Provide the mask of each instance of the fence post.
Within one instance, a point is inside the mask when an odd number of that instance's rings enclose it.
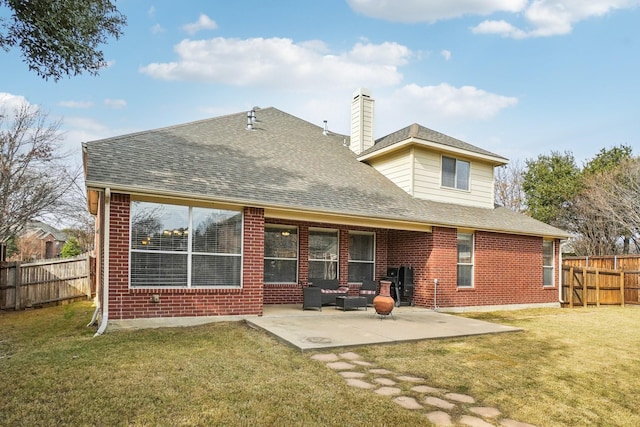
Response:
[[[624,271],[621,271],[620,276],[620,281],[621,301],[621,307],[624,307],[625,305],[625,275]]]
[[[92,295],[91,290],[91,259],[89,254],[87,251],[86,257],[86,261],[85,265],[86,271],[86,277],[85,284],[86,288],[87,300],[90,300]]]
[[[569,286],[569,307],[573,309],[574,303],[574,267],[572,266],[570,267]]]
[[[595,273],[596,287],[596,306],[599,307],[600,307],[600,284],[599,269],[596,269]]]
[[[14,308],[16,311],[20,309],[21,291],[21,284],[22,280],[21,275],[21,263],[17,261],[16,265],[15,276],[15,291],[14,293],[15,297],[15,301]]]
[[[587,308],[587,295],[588,287],[587,285],[588,275],[585,268],[582,272],[583,288],[583,307]]]

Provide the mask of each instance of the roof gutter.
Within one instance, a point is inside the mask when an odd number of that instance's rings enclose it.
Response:
[[[95,337],[103,334],[107,327],[109,315],[109,307],[108,303],[109,293],[109,254],[110,238],[109,236],[110,230],[109,226],[110,222],[110,206],[111,190],[107,187],[104,191],[105,198],[104,221],[104,254],[103,277],[103,301],[101,302],[102,312],[102,316],[99,328],[98,329],[94,336]]]

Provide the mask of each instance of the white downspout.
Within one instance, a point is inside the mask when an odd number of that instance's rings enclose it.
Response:
[[[110,199],[111,197],[110,188],[105,188],[104,230],[104,246],[103,284],[102,318],[98,329],[94,336],[95,337],[103,334],[107,328],[109,307],[108,303],[109,295],[109,255],[110,229],[109,225],[110,221]]]
[[[559,266],[559,290],[558,288],[559,296],[559,301],[561,304],[564,303],[563,298],[562,300],[563,284],[563,259],[562,255],[563,251],[563,246],[569,242],[560,240],[559,243],[559,258],[558,262]]]

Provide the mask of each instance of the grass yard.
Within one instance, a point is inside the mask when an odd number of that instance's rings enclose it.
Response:
[[[343,378],[320,363],[241,323],[217,323],[196,327],[114,332],[93,339],[94,329],[86,327],[94,308],[85,302],[51,308],[0,313],[0,425],[25,426],[57,425],[62,426],[106,425],[157,426],[197,425],[210,426],[360,426],[408,426],[428,424],[423,415],[399,408],[390,398],[347,386]],[[361,347],[353,350],[380,367],[429,379],[430,385],[473,395],[483,405],[498,407],[506,416],[541,426],[635,426],[640,425],[640,308],[552,309],[472,314],[468,316],[524,328],[526,332],[395,345]]]

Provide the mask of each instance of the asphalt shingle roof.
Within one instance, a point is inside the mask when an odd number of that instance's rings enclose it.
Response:
[[[378,139],[372,147],[362,153],[362,157],[397,143],[411,138],[439,144],[445,146],[468,151],[477,154],[494,157],[502,160],[506,163],[508,159],[496,154],[441,133],[415,123],[411,125]]]
[[[256,110],[257,121],[253,130],[246,130],[247,114],[241,113],[85,143],[87,154],[87,186],[91,188],[111,188],[115,191],[134,190],[154,194],[174,194],[186,197],[244,204],[248,206],[283,208],[424,223],[430,225],[447,225],[537,235],[564,236],[562,231],[504,208],[486,209],[431,202],[415,199],[367,164],[360,162],[347,146],[348,136],[336,134],[323,135],[323,128],[271,107]]]

